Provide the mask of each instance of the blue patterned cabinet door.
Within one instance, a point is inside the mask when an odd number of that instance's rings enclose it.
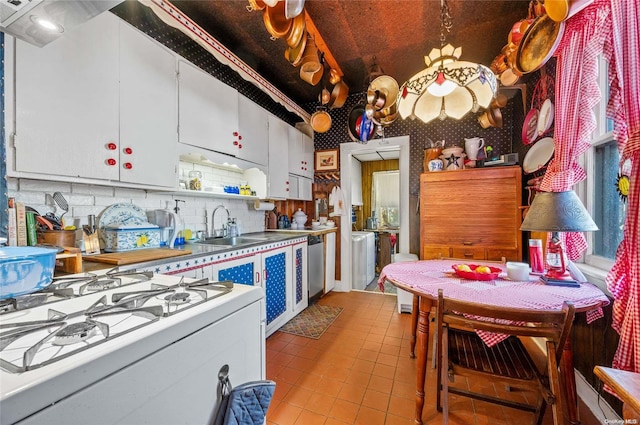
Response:
[[[263,261],[265,266],[266,274],[266,279],[265,283],[266,293],[267,325],[285,313],[287,309],[286,278],[286,254],[282,252],[276,254],[265,256]]]
[[[253,256],[240,259],[233,260],[213,265],[213,271],[212,275],[214,280],[222,281],[227,280],[233,281],[235,283],[253,286],[261,286],[259,268],[260,270],[259,256]]]
[[[299,247],[294,250],[295,256],[295,305],[299,304],[302,300],[305,295],[308,295],[303,293],[303,247]]]

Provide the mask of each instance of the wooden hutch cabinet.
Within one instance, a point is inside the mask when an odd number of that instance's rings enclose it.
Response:
[[[420,185],[420,225],[421,259],[435,259],[443,257],[463,258],[471,260],[500,260],[504,257],[511,261],[522,261],[522,234],[519,229],[521,224],[522,176],[521,168],[516,166],[505,167],[468,169],[456,171],[433,172],[421,174]]]

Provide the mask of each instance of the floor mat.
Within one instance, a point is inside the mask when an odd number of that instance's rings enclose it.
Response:
[[[343,307],[328,306],[324,305],[312,304],[291,320],[279,329],[279,331],[296,335],[315,339],[319,339],[323,333],[327,330],[343,310]]]

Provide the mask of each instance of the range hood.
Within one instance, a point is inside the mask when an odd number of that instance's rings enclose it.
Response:
[[[101,13],[110,9],[123,0],[0,0],[0,30],[33,45],[41,47],[61,36],[68,30],[75,26],[87,21]],[[43,27],[39,22],[43,22],[48,28]],[[42,20],[48,20],[48,24]]]

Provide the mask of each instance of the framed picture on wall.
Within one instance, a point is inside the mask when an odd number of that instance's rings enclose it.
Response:
[[[315,152],[315,171],[335,171],[339,169],[339,149],[331,149],[329,150],[319,150]]]

